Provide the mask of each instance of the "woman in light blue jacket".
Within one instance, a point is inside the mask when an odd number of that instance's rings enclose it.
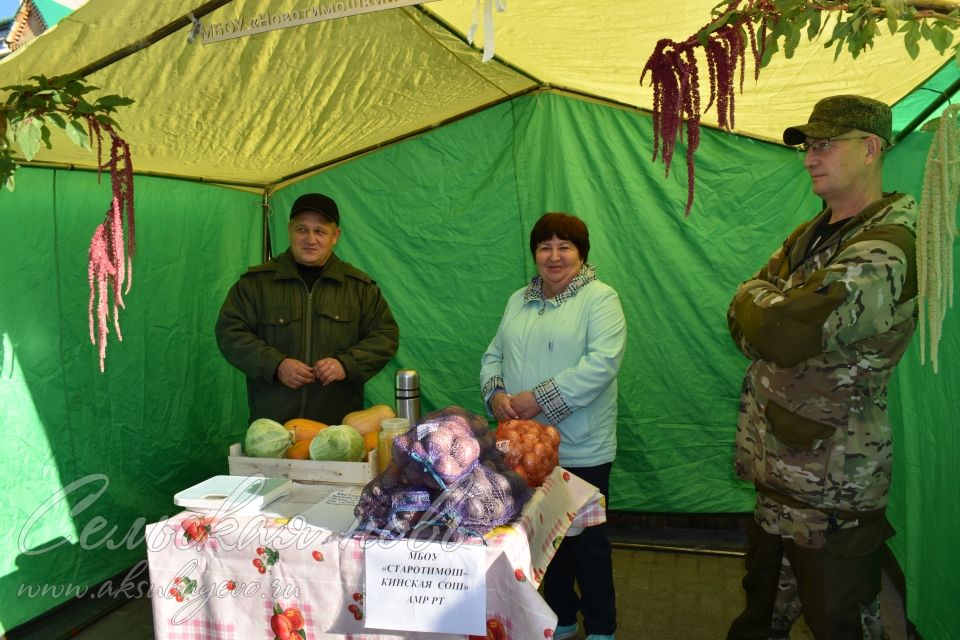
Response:
[[[594,485],[607,497],[611,465],[616,457],[617,377],[625,348],[626,324],[617,293],[612,288],[596,279],[594,266],[586,262],[589,251],[589,235],[586,225],[577,217],[562,213],[548,213],[541,217],[530,232],[530,249],[539,272],[527,286],[511,294],[496,334],[482,358],[481,385],[486,404],[497,420],[530,419],[556,426],[561,434],[560,465]],[[577,614],[581,609],[588,640],[612,640],[617,626],[610,545],[604,524],[587,528],[579,535],[565,538],[548,568],[544,585],[544,597],[559,618],[554,640],[577,637]],[[579,584],[580,597],[573,587]]]

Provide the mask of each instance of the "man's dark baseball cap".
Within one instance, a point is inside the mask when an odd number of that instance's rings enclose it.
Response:
[[[824,139],[839,136],[853,130],[857,130],[876,135],[884,139],[888,144],[892,143],[892,115],[890,107],[884,103],[873,99],[855,95],[840,95],[821,99],[815,106],[807,124],[787,128],[783,134],[783,142],[788,145],[800,145],[808,139]]]
[[[300,196],[296,199],[291,208],[290,219],[292,219],[298,214],[302,212],[314,212],[322,215],[332,222],[339,226],[340,218],[338,208],[334,200],[328,196],[318,193],[309,193]]]

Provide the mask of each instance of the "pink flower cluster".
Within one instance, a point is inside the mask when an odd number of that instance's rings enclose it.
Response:
[[[91,115],[88,120],[91,137],[96,137],[98,149],[98,163],[102,169],[102,131],[106,131],[111,139],[109,166],[111,179],[112,201],[103,221],[94,231],[88,253],[88,279],[90,291],[88,313],[91,343],[98,347],[100,369],[103,373],[106,354],[106,339],[109,332],[107,318],[110,313],[110,298],[113,298],[113,323],[118,339],[122,341],[119,323],[119,308],[124,308],[123,295],[129,292],[132,281],[132,258],[135,251],[134,228],[133,175],[131,156],[128,144],[118,135],[112,126],[99,122]],[[94,307],[96,307],[96,333],[94,325]]]

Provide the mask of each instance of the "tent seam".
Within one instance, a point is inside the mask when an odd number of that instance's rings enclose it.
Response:
[[[469,71],[479,77],[482,81],[498,90],[506,96],[510,94],[503,89],[488,78],[479,73],[473,68],[463,62],[458,54],[440,41],[431,33],[423,27],[423,23],[413,19],[412,11],[406,10],[404,12],[428,38],[447,51],[456,59],[457,63],[463,66]],[[472,46],[464,39],[463,35],[443,20],[422,6],[416,5],[414,8],[459,40],[474,50]],[[545,86],[542,80],[506,62],[497,55],[492,59],[506,67],[515,73],[533,82],[539,87]]]
[[[63,365],[65,361],[64,344],[64,329],[63,324],[64,310],[62,296],[61,260],[60,252],[57,197],[57,184],[58,170],[53,170],[51,192],[52,198],[55,275],[55,292],[59,330],[58,350],[59,354],[61,374],[63,378],[63,392],[65,413],[66,431],[69,437],[71,456],[72,475],[76,478],[77,472],[76,462],[77,458],[76,445],[73,432],[69,398],[67,390],[67,383]]]

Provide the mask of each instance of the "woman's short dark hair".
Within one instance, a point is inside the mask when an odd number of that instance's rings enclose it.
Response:
[[[531,253],[535,260],[537,246],[542,242],[548,241],[555,236],[559,239],[572,242],[577,248],[581,259],[586,263],[590,246],[588,229],[583,221],[576,216],[560,212],[545,213],[535,224],[530,235],[530,247]]]

